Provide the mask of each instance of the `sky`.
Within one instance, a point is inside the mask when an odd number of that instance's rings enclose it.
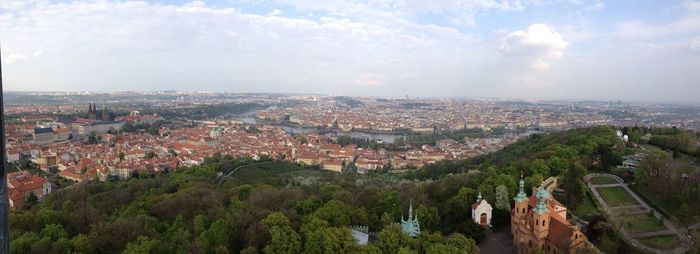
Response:
[[[0,44],[5,91],[148,91],[163,90],[308,93],[357,96],[410,97],[518,98],[700,103],[700,1],[600,0],[371,0],[355,1],[321,0],[115,1],[111,0],[79,1],[0,0]]]

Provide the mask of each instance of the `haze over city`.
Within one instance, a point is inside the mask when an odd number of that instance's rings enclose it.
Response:
[[[279,92],[398,97],[478,97],[611,100],[696,103],[700,91],[700,2],[694,1],[426,1],[116,1],[15,1],[0,1],[0,38],[2,45],[5,91],[144,91],[163,90],[253,92]]]

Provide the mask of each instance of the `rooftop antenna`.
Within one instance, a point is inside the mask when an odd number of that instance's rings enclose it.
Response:
[[[5,132],[4,128],[5,124],[4,119],[4,104],[2,82],[2,77],[1,52],[0,55],[0,140],[2,141],[0,145],[0,159],[1,163],[0,170],[0,253],[10,253],[9,227],[8,212],[9,206],[7,184],[7,165],[5,143]]]

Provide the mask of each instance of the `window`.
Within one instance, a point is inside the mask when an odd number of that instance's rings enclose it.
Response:
[[[545,220],[542,221],[542,226],[545,226]]]
[[[525,208],[522,208],[522,213],[525,213]]]

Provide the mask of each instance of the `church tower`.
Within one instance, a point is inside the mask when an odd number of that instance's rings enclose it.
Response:
[[[533,210],[533,215],[532,219],[533,227],[533,232],[539,243],[543,243],[548,234],[550,219],[549,209],[547,209],[546,199],[549,199],[549,194],[544,187],[540,187],[536,195],[537,200],[537,204]]]
[[[512,214],[515,219],[516,217],[519,221],[520,220],[526,215],[528,206],[528,199],[524,190],[524,187],[525,183],[521,174],[521,178],[519,182],[519,191],[515,198],[514,199],[514,210]]]
[[[518,225],[524,225],[523,221],[525,217],[528,212],[528,199],[525,193],[524,188],[525,183],[524,182],[522,174],[519,183],[519,191],[514,200],[514,207],[511,212],[511,231],[512,235],[517,236],[520,229]],[[514,241],[518,240],[514,237]],[[516,245],[519,243],[515,243]]]

